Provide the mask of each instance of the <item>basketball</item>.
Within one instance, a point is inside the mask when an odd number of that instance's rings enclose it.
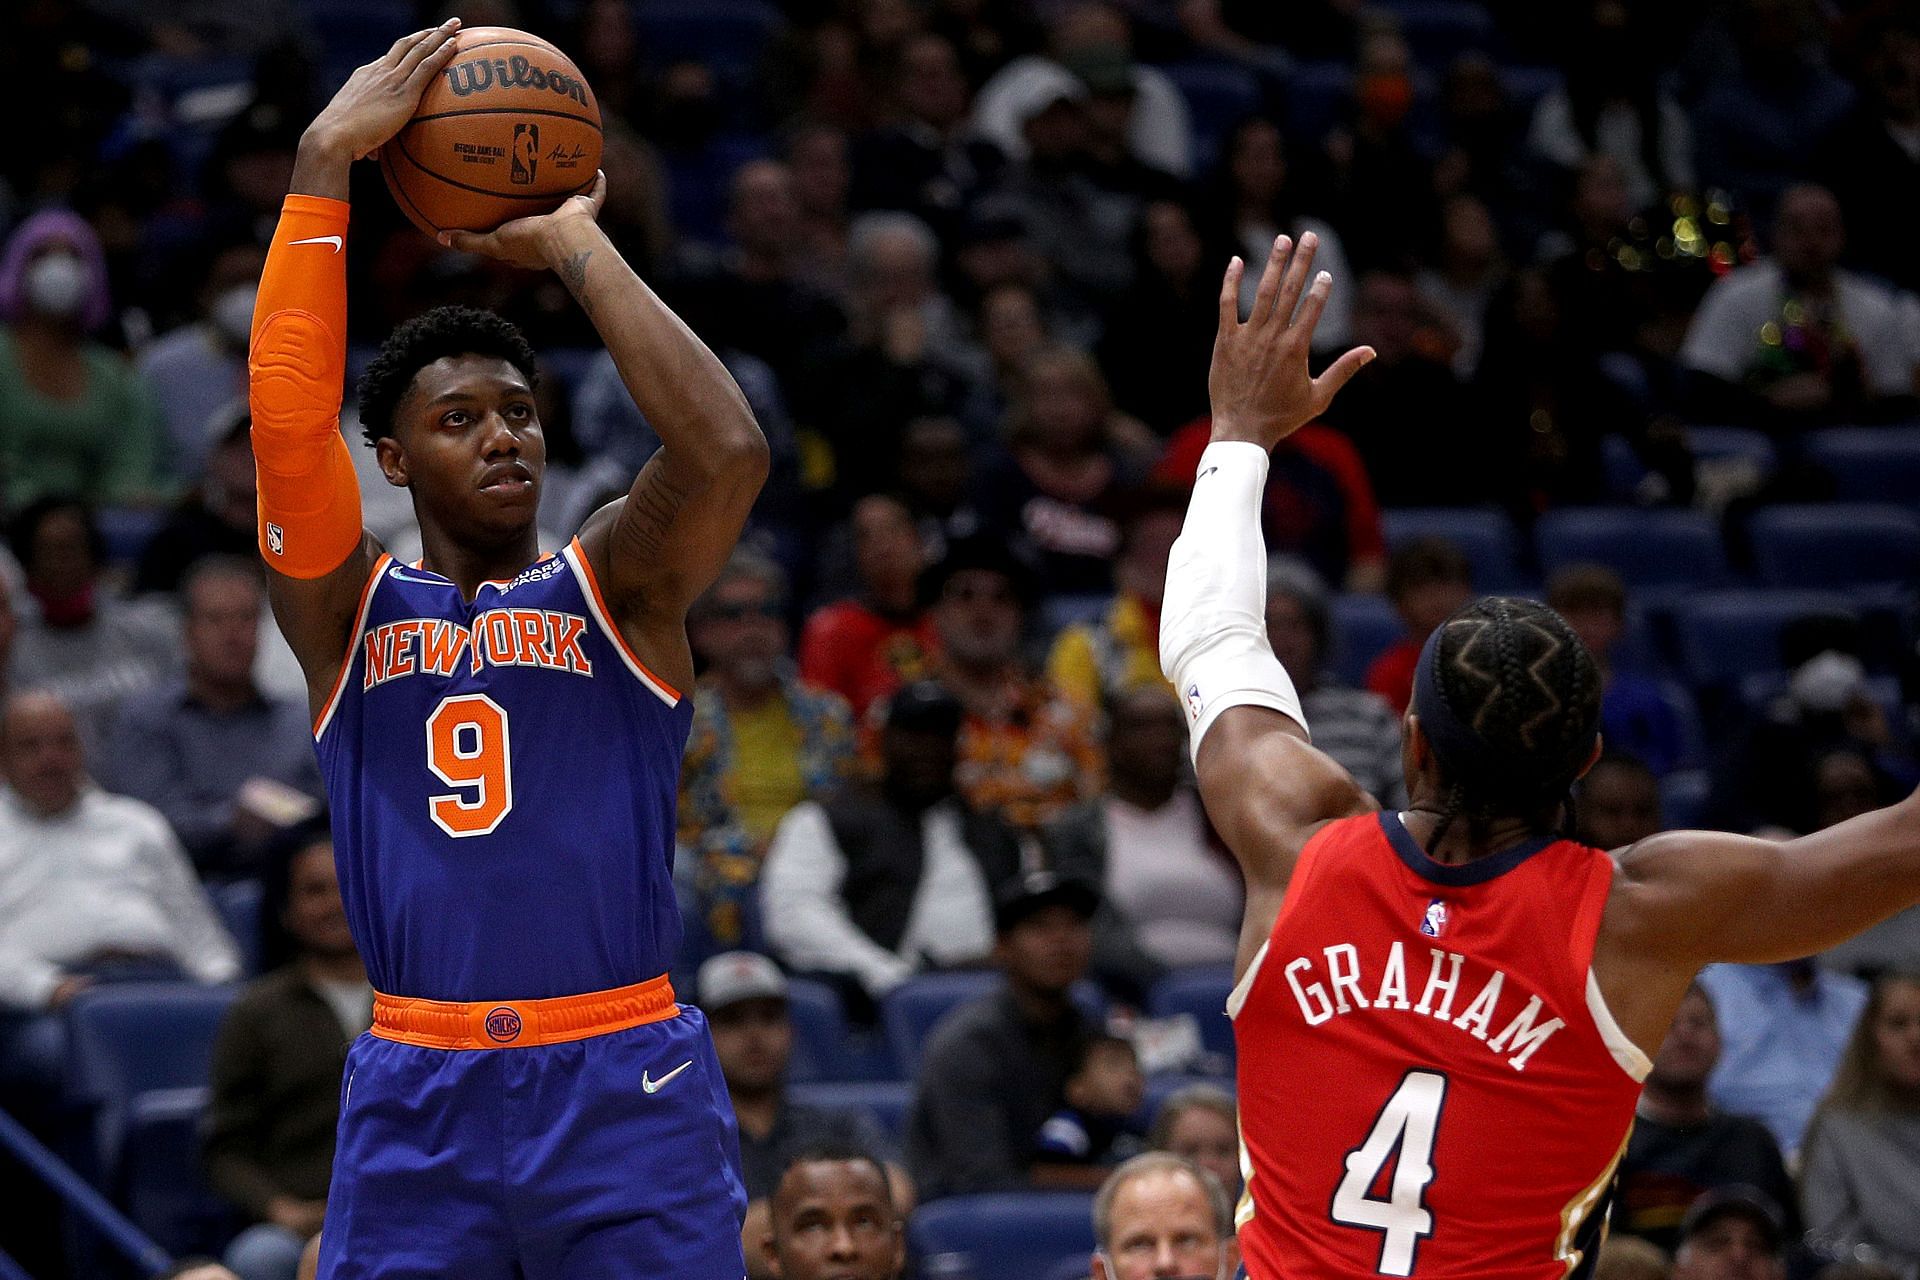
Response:
[[[553,44],[528,33],[500,26],[459,31],[454,42],[458,51],[426,91],[411,122],[378,153],[382,174],[399,207],[415,225],[432,237],[444,230],[490,231],[510,219],[549,212],[570,195],[591,190],[602,154],[601,116],[595,96],[574,63]]]

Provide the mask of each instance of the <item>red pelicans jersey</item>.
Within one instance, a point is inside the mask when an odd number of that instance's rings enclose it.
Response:
[[[1566,841],[1535,840],[1471,864],[1449,867],[1429,858],[1393,813],[1333,821],[1307,842],[1274,929],[1228,1004],[1236,1032],[1246,1195],[1239,1210],[1240,1238],[1249,1280],[1384,1276],[1553,1280],[1587,1275],[1603,1236],[1612,1183],[1649,1062],[1613,1023],[1591,974],[1591,956],[1615,868],[1608,854]]]

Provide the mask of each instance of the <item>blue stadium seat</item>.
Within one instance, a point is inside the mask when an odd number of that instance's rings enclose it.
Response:
[[[1668,775],[1659,783],[1662,818],[1665,829],[1698,829],[1705,823],[1711,791],[1711,777],[1705,770],[1681,770]]]
[[[1350,98],[1354,74],[1353,67],[1347,62],[1328,61],[1304,63],[1296,67],[1287,82],[1285,119],[1291,137],[1316,139],[1323,137],[1344,118]]]
[[[697,152],[663,151],[661,157],[666,182],[669,213],[676,230],[688,240],[713,246],[725,244],[725,217],[733,175],[742,165],[765,156],[768,150],[765,138],[729,133],[716,138]]]
[[[1771,506],[1754,513],[1749,527],[1759,574],[1768,585],[1792,588],[1817,588],[1911,584],[1920,580],[1920,515],[1886,504],[1837,504]]]
[[[1649,472],[1630,442],[1623,436],[1611,432],[1602,438],[1602,463],[1606,481],[1606,492],[1613,501],[1624,503],[1631,502],[1639,486]]]
[[[642,0],[633,6],[641,54],[656,68],[684,61],[700,62],[731,75],[752,74],[765,50],[784,25],[778,10],[757,0]]]
[[[969,1280],[1028,1280],[1047,1276],[1076,1255],[1085,1261],[1094,1247],[1091,1217],[1092,1195],[1072,1192],[997,1193],[950,1197],[919,1207],[909,1219],[908,1236],[913,1253],[921,1262],[921,1274],[931,1277],[964,1276]]]
[[[1231,1062],[1234,1052],[1232,1026],[1225,1013],[1225,1005],[1234,983],[1231,965],[1192,967],[1173,971],[1154,984],[1147,997],[1147,1012],[1156,1018],[1190,1014],[1198,1021],[1203,1045],[1209,1052],[1222,1055]]]
[[[203,1173],[200,1158],[200,1122],[208,1102],[208,1090],[201,1087],[155,1090],[135,1097],[130,1115],[117,1193],[132,1220],[173,1254],[215,1253],[240,1225],[236,1211],[212,1190]]]
[[[1419,63],[1437,70],[1443,69],[1462,54],[1471,51],[1492,51],[1497,39],[1497,29],[1491,17],[1482,5],[1461,0],[1387,0],[1383,10],[1392,15]]]
[[[898,1154],[905,1139],[907,1121],[913,1099],[913,1085],[905,1081],[844,1081],[797,1084],[789,1090],[789,1099],[796,1104],[836,1110],[865,1112],[891,1143],[889,1154]]]
[[[839,994],[826,983],[804,978],[790,979],[788,998],[790,1015],[795,1027],[794,1047],[787,1078],[796,1083],[848,1078],[844,1070],[850,1041],[849,1027]]]
[[[261,973],[263,947],[262,924],[263,884],[258,880],[249,879],[221,884],[210,888],[209,894],[217,911],[239,948],[246,971],[250,976]]]
[[[881,1000],[881,1023],[890,1051],[903,1079],[913,1077],[923,1042],[936,1023],[956,1006],[998,989],[1002,979],[998,972],[983,970],[958,970],[914,976]]]
[[[1252,72],[1237,63],[1213,60],[1190,60],[1160,67],[1179,89],[1187,103],[1194,143],[1196,171],[1205,172],[1212,167],[1229,132],[1242,120],[1258,112],[1262,104],[1261,84]]]
[[[1804,457],[1834,478],[1837,496],[1843,500],[1887,502],[1920,507],[1920,427],[1839,427],[1810,434],[1803,443]]]
[[[1829,593],[1802,591],[1730,590],[1702,593],[1681,603],[1677,618],[1682,659],[1689,679],[1697,686],[1735,688],[1749,676],[1781,670],[1780,637],[1786,626],[1798,618],[1821,615],[1848,617],[1856,616],[1846,597]]]
[[[1661,680],[1659,684],[1662,699],[1679,727],[1680,751],[1676,765],[1678,769],[1688,769],[1705,763],[1707,756],[1706,734],[1697,703],[1691,691],[1682,682],[1675,680]]]
[[[1419,538],[1441,538],[1458,548],[1471,562],[1475,590],[1483,592],[1507,592],[1522,584],[1517,562],[1519,539],[1509,518],[1499,510],[1466,508],[1402,508],[1382,511],[1382,530],[1390,549]]]
[[[119,564],[130,564],[138,560],[150,541],[171,514],[164,508],[138,508],[106,507],[98,510],[95,518],[105,544],[108,562]]]
[[[1518,115],[1528,118],[1540,100],[1563,83],[1564,75],[1557,66],[1507,65],[1500,68],[1500,81],[1510,100],[1511,105]]]
[[[69,1038],[68,1091],[70,1098],[94,1110],[97,1153],[103,1175],[115,1176],[137,1098],[154,1091],[207,1085],[214,1038],[238,989],[179,982],[109,984],[82,993],[67,1006],[65,1020]]]
[[[1778,454],[1772,440],[1762,432],[1748,428],[1725,426],[1696,425],[1686,428],[1687,447],[1697,461],[1714,461],[1737,460],[1750,466],[1760,475],[1771,474],[1778,466]]]
[[[1090,1259],[1076,1256],[1061,1259],[1050,1272],[1046,1273],[1042,1280],[1089,1280],[1090,1273]]]
[[[1342,594],[1330,600],[1331,651],[1326,660],[1327,668],[1344,683],[1358,687],[1362,685],[1367,667],[1379,654],[1406,634],[1405,624],[1386,599],[1378,595]]]
[[[1592,562],[1613,567],[1630,589],[1653,587],[1709,587],[1723,584],[1727,571],[1719,530],[1709,515],[1691,510],[1612,508],[1572,508],[1546,512],[1535,527],[1536,548],[1543,570],[1549,574],[1571,563]]]

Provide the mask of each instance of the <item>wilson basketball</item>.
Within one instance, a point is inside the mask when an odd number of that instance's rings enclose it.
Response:
[[[601,115],[594,95],[575,64],[551,43],[528,33],[503,27],[480,27],[459,32],[454,41],[458,51],[426,91],[411,122],[380,151],[380,165],[390,191],[406,216],[430,236],[445,230],[490,231],[507,220],[549,212],[570,195],[591,190],[602,153]]]

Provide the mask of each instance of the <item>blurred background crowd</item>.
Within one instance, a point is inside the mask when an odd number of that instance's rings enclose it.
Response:
[[[773,472],[742,548],[689,621],[702,674],[682,782],[677,878],[687,939],[675,984],[710,1012],[740,1120],[756,1238],[787,1161],[823,1137],[880,1153],[924,1273],[998,1280],[945,1199],[1033,1188],[1093,1189],[1114,1162],[1148,1145],[1181,1151],[1237,1187],[1227,995],[1242,889],[1191,788],[1181,710],[1159,674],[1155,641],[1167,558],[1208,429],[1205,375],[1225,260],[1312,231],[1335,282],[1319,343],[1380,354],[1326,415],[1280,446],[1268,490],[1269,630],[1320,744],[1386,805],[1403,803],[1399,721],[1426,633],[1479,592],[1539,593],[1570,619],[1605,670],[1605,756],[1574,797],[1575,833],[1609,849],[1677,824],[1803,834],[1896,799],[1920,781],[1920,10],[1886,0],[1380,0],[476,0],[453,8],[382,0],[18,0],[0,43],[20,144],[0,152],[0,691],[0,1091],[17,1114],[168,1250],[228,1252],[245,1280],[288,1278],[323,1212],[341,1058],[372,1006],[337,900],[300,675],[262,608],[243,356],[256,282],[303,127],[352,67],[442,16],[531,29],[569,51],[601,99],[610,194],[601,220],[639,271],[724,358],[773,444]],[[1911,912],[1818,961],[1708,971],[1659,1057],[1620,1183],[1614,1230],[1679,1252],[1685,1280],[1833,1266],[1920,1272],[1920,918]],[[352,373],[394,324],[441,302],[489,307],[520,323],[541,353],[548,548],[626,486],[657,441],[557,281],[444,251],[403,221],[370,165],[358,167],[350,241]],[[113,1275],[116,1264],[0,1158],[0,1244],[44,1274]],[[403,559],[418,554],[410,507],[360,448],[369,527]],[[1716,1222],[1748,1222],[1761,1245],[1716,1271],[1682,1240]],[[1664,1251],[1621,1259],[1665,1276]]]

